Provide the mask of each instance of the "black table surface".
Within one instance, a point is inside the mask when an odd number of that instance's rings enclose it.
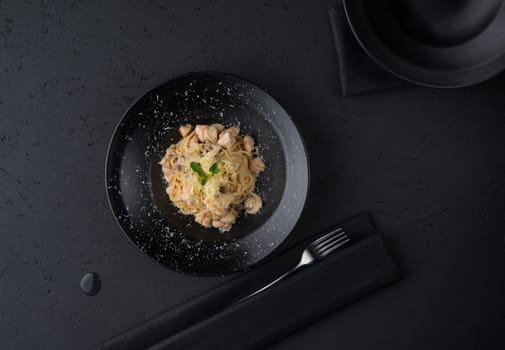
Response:
[[[189,71],[216,70],[237,74],[260,84],[276,96],[300,126],[309,150],[312,181],[307,207],[294,234],[295,238],[325,227],[364,209],[372,213],[406,275],[400,283],[373,295],[270,347],[276,349],[330,348],[351,349],[505,349],[505,78],[504,74],[477,86],[450,91],[412,87],[345,99],[340,96],[337,62],[326,12],[335,1],[195,1],[124,1],[4,0],[0,4],[0,349],[86,349],[221,282],[226,278],[198,278],[174,273],[151,262],[123,237],[109,210],[104,189],[104,164],[109,138],[122,113],[134,99],[167,77]],[[87,270],[100,273],[104,287],[96,297],[86,296],[79,291],[79,280]]]

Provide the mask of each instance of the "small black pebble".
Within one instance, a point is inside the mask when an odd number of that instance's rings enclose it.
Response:
[[[92,296],[97,295],[101,288],[101,282],[100,278],[98,274],[93,272],[87,272],[82,278],[80,282],[80,288],[83,293]]]

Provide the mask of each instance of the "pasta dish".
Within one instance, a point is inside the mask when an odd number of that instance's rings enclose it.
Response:
[[[240,213],[244,211],[248,214],[255,214],[262,208],[262,200],[255,192],[256,177],[265,169],[265,164],[259,156],[258,149],[253,138],[248,135],[241,135],[238,127],[226,127],[220,124],[202,125],[193,126],[188,124],[178,128],[183,139],[169,147],[160,163],[164,177],[168,184],[166,191],[171,201],[184,214],[194,216],[195,221],[205,227],[213,227],[225,231],[229,231]]]

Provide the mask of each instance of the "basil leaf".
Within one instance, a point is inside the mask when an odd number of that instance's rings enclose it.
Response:
[[[191,169],[195,172],[200,176],[200,182],[202,186],[205,185],[208,179],[208,175],[206,174],[202,168],[200,163],[196,162],[191,162],[190,165]]]
[[[200,164],[201,163],[195,162],[191,162],[190,165],[191,169],[195,172],[201,177],[203,178],[207,177],[207,175],[202,168]]]
[[[218,173],[220,169],[219,168],[217,161],[216,163],[213,163],[211,167],[209,169],[210,172],[214,175]]]

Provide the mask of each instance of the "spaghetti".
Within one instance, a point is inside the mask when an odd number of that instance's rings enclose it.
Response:
[[[251,136],[241,136],[238,127],[225,128],[222,124],[200,125],[193,126],[188,124],[181,126],[179,130],[183,138],[177,143],[170,146],[160,163],[165,178],[168,183],[166,191],[171,201],[184,214],[194,216],[196,222],[205,227],[213,227],[225,231],[230,230],[240,212],[244,211],[249,214],[255,214],[262,208],[262,199],[254,192],[257,175],[265,169],[265,165],[258,155],[258,149]]]

